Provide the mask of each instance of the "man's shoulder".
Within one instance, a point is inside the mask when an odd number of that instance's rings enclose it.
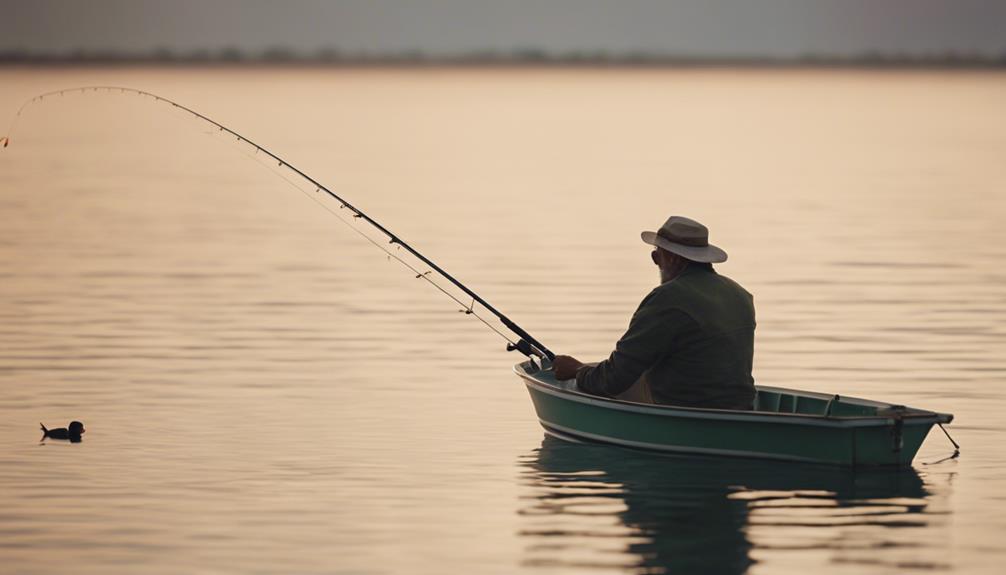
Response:
[[[708,289],[712,286],[718,286],[729,289],[748,293],[746,289],[738,282],[727,276],[719,273],[711,269],[700,269],[693,273],[683,275],[680,279],[684,280],[678,287],[693,289],[697,288],[703,290]]]
[[[743,294],[750,298],[751,294],[740,284],[734,280],[713,270],[701,269],[685,273],[671,281],[659,285],[652,289],[643,300],[643,304],[674,306],[676,302],[686,302],[694,297],[705,298],[717,294],[726,295],[726,293]]]
[[[736,290],[750,295],[750,292],[746,289],[738,282],[727,276],[721,274],[717,274],[719,281],[724,285]]]
[[[647,308],[678,308],[687,307],[686,303],[689,298],[689,294],[694,290],[694,286],[688,285],[688,282],[682,282],[680,277],[673,280],[657,285],[645,296],[640,304],[640,309]]]
[[[645,303],[652,300],[659,300],[671,297],[673,297],[676,292],[680,291],[681,286],[676,284],[677,280],[670,281],[660,284],[651,289],[644,298],[643,301]]]

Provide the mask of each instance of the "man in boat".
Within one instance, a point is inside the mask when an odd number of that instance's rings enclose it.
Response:
[[[593,395],[616,397],[640,382],[654,403],[689,407],[752,410],[755,392],[752,368],[755,315],[752,295],[734,281],[714,271],[712,264],[726,261],[727,255],[723,250],[708,243],[708,229],[697,221],[673,215],[657,232],[643,231],[642,241],[656,247],[650,256],[660,271],[660,284],[645,297],[632,317],[628,329],[617,343],[609,358],[594,365],[584,364],[570,356],[557,355],[552,366],[558,380],[575,378],[578,389]]]

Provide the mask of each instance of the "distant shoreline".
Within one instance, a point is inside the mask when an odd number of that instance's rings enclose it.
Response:
[[[335,53],[325,53],[315,56],[303,56],[283,51],[275,51],[253,56],[247,56],[237,52],[173,54],[162,51],[149,54],[128,54],[97,52],[81,52],[55,55],[18,52],[0,52],[0,67],[30,67],[149,66],[264,67],[411,68],[474,67],[503,68],[513,67],[568,68],[754,68],[921,69],[1006,70],[1006,57],[980,57],[952,54],[936,57],[913,57],[870,54],[853,57],[754,58],[750,57],[686,57],[640,54],[611,56],[591,54],[553,55],[532,51],[509,54],[477,54],[447,57],[428,56],[417,53],[382,55],[342,55]]]

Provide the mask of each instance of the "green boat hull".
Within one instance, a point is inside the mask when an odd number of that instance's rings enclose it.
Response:
[[[551,371],[542,371],[529,361],[515,366],[515,371],[525,382],[540,421],[548,434],[567,440],[601,442],[632,448],[668,452],[764,458],[845,466],[909,466],[932,426],[950,422],[954,416],[873,401],[759,385],[755,411],[743,411],[687,408],[636,403],[592,396],[576,391],[573,384],[555,381]]]

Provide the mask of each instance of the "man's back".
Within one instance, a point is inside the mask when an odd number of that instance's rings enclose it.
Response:
[[[751,409],[754,397],[752,370],[755,317],[752,295],[728,278],[692,264],[681,276],[655,289],[654,305],[679,310],[688,316],[676,337],[668,343],[667,352],[646,374],[654,400],[658,403],[703,407],[719,407],[731,409]]]
[[[754,397],[754,382],[751,374],[755,323],[755,315],[752,296],[738,284],[712,270],[711,266],[693,263],[672,280],[661,284],[647,295],[633,316],[628,330],[619,341],[610,357],[596,366],[581,368],[576,375],[579,387],[591,393],[616,396],[645,375],[655,402],[693,407],[733,409],[751,409]]]

